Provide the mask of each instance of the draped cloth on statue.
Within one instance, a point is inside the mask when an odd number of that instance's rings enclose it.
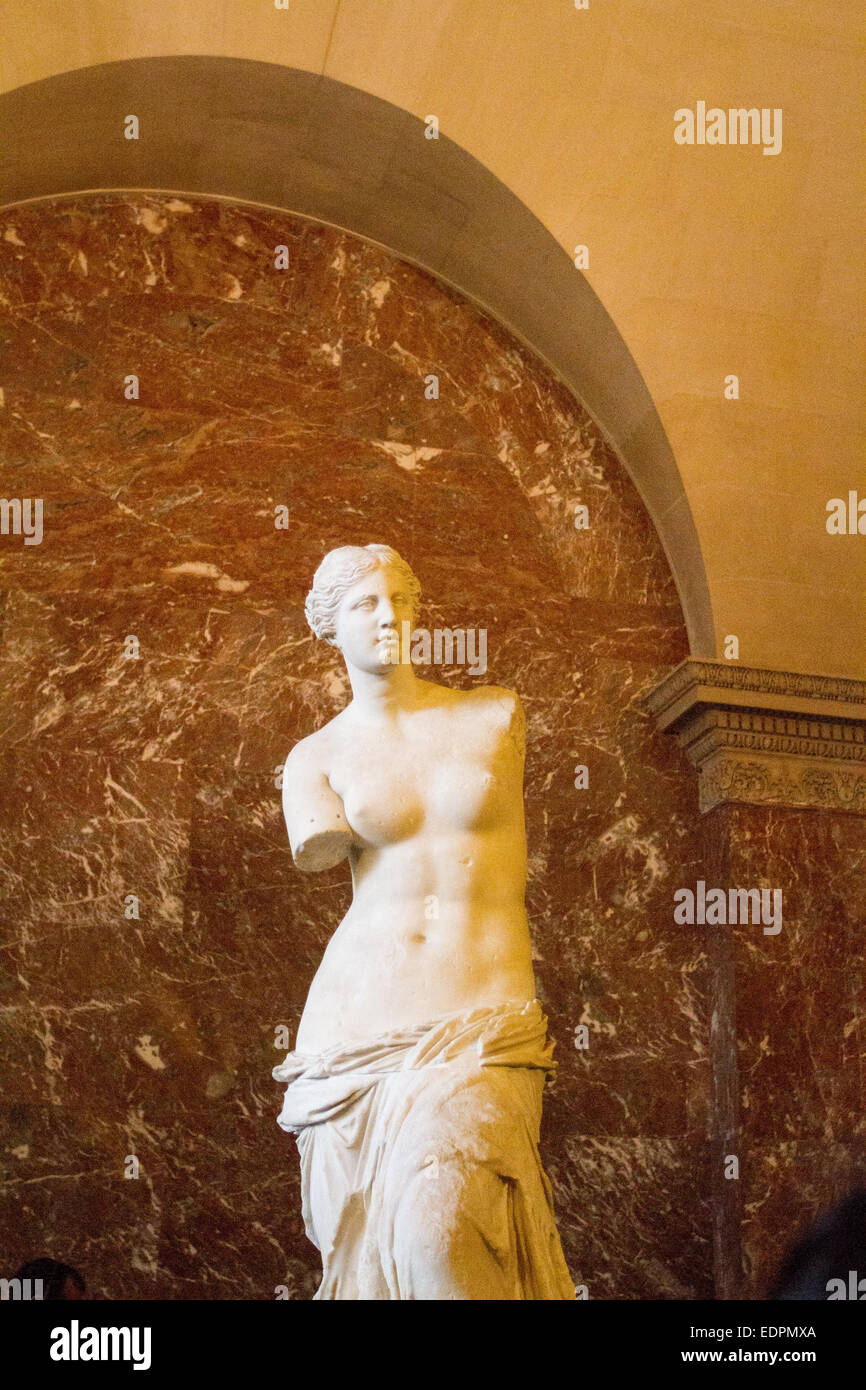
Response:
[[[289,1082],[278,1124],[296,1135],[301,1159],[303,1215],[308,1236],[322,1253],[323,1277],[316,1300],[490,1299],[575,1300],[555,1223],[550,1186],[537,1148],[545,1076],[556,1068],[538,1000],[459,1013],[355,1043],[337,1045],[316,1056],[293,1052],[273,1072],[274,1079]]]

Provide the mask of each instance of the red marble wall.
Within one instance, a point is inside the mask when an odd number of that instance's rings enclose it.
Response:
[[[3,929],[0,992],[4,1033],[2,1251],[7,1266],[46,1252],[80,1266],[97,1297],[269,1298],[281,1282],[302,1299],[316,1287],[317,1256],[302,1233],[296,1148],[275,1124],[283,1089],[271,1080],[276,1025],[294,1030],[322,949],[350,899],[347,866],[310,878],[293,869],[274,777],[291,745],[341,709],[349,690],[338,654],[308,633],[301,606],[315,566],[330,546],[375,540],[394,544],[415,568],[425,592],[422,624],[488,628],[487,675],[445,669],[436,678],[465,687],[480,679],[518,689],[528,713],[529,902],[538,984],[562,1065],[546,1102],[543,1143],[571,1271],[594,1298],[704,1298],[713,1290],[708,965],[699,936],[672,923],[672,891],[698,877],[702,848],[694,778],[673,740],[659,735],[635,703],[688,649],[676,592],[655,532],[621,465],[565,389],[501,327],[430,277],[350,235],[275,212],[191,198],[98,194],[10,209],[1,215],[3,495],[45,499],[42,545],[0,536]],[[124,400],[124,377],[140,377],[140,399]],[[427,373],[440,376],[440,399],[424,399]],[[577,503],[589,506],[590,530],[574,529]],[[590,767],[589,790],[574,789],[577,763]],[[289,246],[290,269],[273,268],[276,245]],[[289,530],[274,529],[274,507],[289,506]],[[588,1052],[573,1045],[581,1021],[591,1030]],[[139,920],[124,916],[127,894],[140,898]],[[128,1154],[141,1162],[138,1180],[123,1178]],[[138,638],[139,659],[124,656],[126,637]]]
[[[816,1216],[843,1198],[855,1185],[866,1186],[866,977],[863,942],[866,937],[866,819],[841,812],[736,805],[716,807],[703,821],[713,886],[765,887],[782,891],[782,927],[775,935],[754,924],[708,930],[714,963],[714,1017],[720,1021],[717,1080],[718,1153],[738,1156],[739,1181],[716,1180],[717,1207],[724,1230],[717,1283],[726,1296],[765,1297],[792,1241],[810,1227]]]

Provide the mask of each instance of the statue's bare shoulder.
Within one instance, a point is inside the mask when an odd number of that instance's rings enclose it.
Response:
[[[507,735],[514,749],[521,758],[525,756],[526,730],[525,715],[520,697],[515,691],[501,686],[490,685],[475,688],[468,691],[447,691],[454,703],[472,713],[479,711],[485,727],[496,733]]]
[[[479,692],[487,697],[495,713],[495,717],[500,723],[521,759],[525,756],[526,742],[526,719],[522,703],[518,694],[514,691],[504,687],[490,686],[482,688]]]
[[[486,734],[507,737],[519,758],[525,757],[526,721],[520,697],[511,689],[493,685],[458,690],[420,679],[418,685],[424,687],[427,708],[437,708],[450,717],[467,718],[482,739]],[[328,722],[295,744],[287,757],[284,773],[284,784],[304,785],[311,778],[328,778],[346,737],[355,738],[348,706]]]
[[[286,760],[285,770],[288,775],[302,775],[314,770],[326,776],[335,746],[345,723],[344,718],[346,711],[342,710],[324,725],[296,742],[290,751]]]

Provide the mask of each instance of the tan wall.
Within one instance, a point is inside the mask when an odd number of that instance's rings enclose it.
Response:
[[[738,634],[743,663],[857,676],[866,668],[863,611],[866,539],[826,534],[825,502],[866,483],[855,449],[864,414],[859,378],[864,280],[857,240],[863,205],[857,171],[864,152],[859,126],[859,5],[745,0],[724,6],[675,0],[573,9],[565,0],[485,0],[417,5],[406,0],[292,0],[287,14],[263,0],[127,0],[42,0],[7,0],[2,65],[4,89],[112,59],[173,54],[219,54],[285,63],[354,85],[423,117],[435,112],[445,133],[506,183],[569,253],[579,241],[591,248],[587,278],[614,319],[655,401],[679,467],[704,555],[718,649],[727,633]],[[783,108],[783,150],[773,158],[756,148],[678,147],[673,140],[673,111],[698,102]],[[741,400],[725,402],[722,383],[729,372],[740,376]]]

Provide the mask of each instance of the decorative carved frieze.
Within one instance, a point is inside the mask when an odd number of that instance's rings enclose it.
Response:
[[[674,733],[699,772],[700,810],[706,811],[723,802],[830,808],[866,814],[866,683],[850,679],[736,666],[721,662],[686,659],[641,699],[642,708],[657,719],[660,729]]]

